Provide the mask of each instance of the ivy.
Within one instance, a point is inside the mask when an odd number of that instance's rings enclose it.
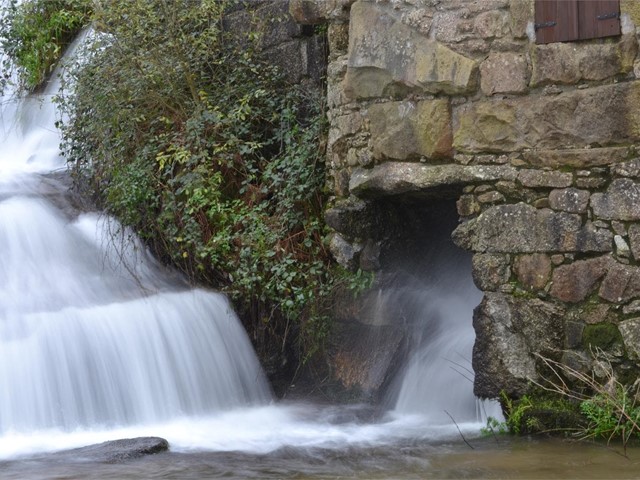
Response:
[[[321,348],[329,329],[328,309],[332,292],[343,285],[360,289],[370,276],[335,275],[324,241],[327,231],[322,219],[325,198],[323,150],[327,129],[321,93],[287,83],[282,74],[264,60],[258,48],[260,33],[253,30],[244,38],[229,33],[224,27],[227,10],[238,2],[226,0],[114,0],[98,4],[93,18],[100,31],[79,64],[70,73],[61,96],[63,149],[78,186],[86,190],[105,210],[136,230],[156,253],[183,271],[194,281],[216,286],[229,294],[238,308],[258,326],[286,333],[294,323],[306,357]]]

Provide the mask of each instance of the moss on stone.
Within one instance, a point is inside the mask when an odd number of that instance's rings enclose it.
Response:
[[[617,326],[611,323],[605,322],[597,324],[589,325],[584,328],[582,339],[584,347],[594,349],[598,348],[606,351],[610,350],[614,347],[623,345],[623,341],[622,336]]]

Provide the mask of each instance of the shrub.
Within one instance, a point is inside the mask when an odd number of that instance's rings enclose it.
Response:
[[[68,79],[59,100],[65,119],[61,124],[63,148],[78,185],[87,190],[103,208],[137,231],[155,252],[181,269],[193,280],[214,285],[228,292],[240,310],[253,319],[254,326],[276,329],[286,338],[292,323],[301,333],[307,355],[316,350],[328,331],[327,301],[333,288],[342,281],[358,286],[366,278],[334,273],[323,241],[326,231],[322,221],[324,176],[323,147],[327,127],[320,93],[286,83],[281,73],[264,61],[257,47],[259,36],[254,30],[244,38],[233,37],[222,27],[227,8],[236,2],[216,0],[111,0],[95,10],[95,22],[102,31]]]

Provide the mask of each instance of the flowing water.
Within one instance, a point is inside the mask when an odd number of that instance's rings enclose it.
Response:
[[[209,290],[189,288],[177,275],[157,264],[133,236],[111,219],[92,213],[80,213],[65,199],[64,188],[50,174],[65,167],[57,148],[59,140],[49,91],[39,98],[3,99],[0,139],[0,478],[324,478],[527,477],[538,468],[532,462],[544,452],[546,465],[556,465],[554,473],[579,472],[583,477],[607,471],[605,458],[620,458],[599,446],[585,451],[589,459],[571,461],[570,444],[484,439],[478,436],[485,407],[473,398],[469,363],[472,342],[471,311],[481,298],[470,281],[468,256],[445,253],[436,245],[441,267],[429,261],[431,275],[396,292],[381,292],[381,300],[410,303],[415,346],[392,391],[389,410],[381,414],[366,406],[332,406],[275,402],[245,333],[225,297]],[[112,439],[158,435],[168,439],[172,451],[114,465],[54,453]],[[637,465],[630,460],[614,471],[622,478]]]

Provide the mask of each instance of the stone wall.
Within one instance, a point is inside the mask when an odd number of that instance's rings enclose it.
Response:
[[[473,278],[486,296],[473,315],[477,338],[474,350],[475,392],[482,397],[497,397],[502,389],[513,396],[522,395],[541,370],[537,354],[567,363],[578,370],[599,372],[592,350],[602,349],[621,380],[631,383],[638,378],[640,353],[640,158],[640,61],[638,55],[639,8],[634,0],[621,0],[621,36],[606,39],[535,45],[533,0],[291,0],[291,13],[303,24],[327,23],[329,44],[328,99],[330,126],[328,157],[335,200],[326,220],[335,231],[331,245],[337,259],[349,268],[384,269],[406,222],[399,204],[427,207],[437,198],[456,200],[460,222],[453,236],[458,245],[473,252]]]

